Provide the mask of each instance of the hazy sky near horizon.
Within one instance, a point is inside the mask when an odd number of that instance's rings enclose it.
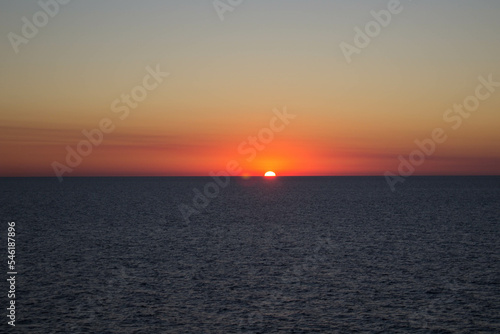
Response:
[[[33,15],[41,9],[37,1],[1,1],[0,6],[0,72],[0,176],[54,175],[52,162],[66,163],[67,145],[74,148],[84,138],[81,131],[95,129],[103,118],[110,118],[116,128],[66,176],[93,175],[203,175],[223,169],[230,160],[238,160],[246,173],[260,175],[272,169],[280,175],[382,175],[386,170],[397,171],[400,155],[407,157],[417,147],[414,141],[429,138],[434,128],[443,128],[448,137],[424,163],[416,168],[416,174],[500,174],[500,86],[455,130],[442,118],[446,111],[476,92],[480,76],[500,82],[500,19],[500,2],[495,0],[400,1],[402,10],[348,63],[339,45],[344,42],[354,45],[355,26],[362,28],[374,19],[369,12],[385,9],[390,1],[290,0],[245,0],[220,20],[211,0],[172,1],[150,0],[73,1],[61,6],[54,17],[15,52],[8,37],[11,32],[22,36],[23,16],[33,23]],[[296,116],[251,162],[237,149],[248,137],[257,135],[274,117],[273,108],[284,109]],[[149,66],[170,73],[125,119],[121,120],[110,104],[142,83]]]

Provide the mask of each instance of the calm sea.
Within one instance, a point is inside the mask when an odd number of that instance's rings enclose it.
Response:
[[[7,221],[16,221],[16,328],[11,330],[21,333],[385,333],[455,333],[500,332],[500,177],[411,177],[393,193],[382,177],[281,177],[274,179],[253,178],[245,180],[234,177],[226,188],[207,186],[211,178],[68,178],[61,184],[54,178],[0,179],[0,210],[4,278],[7,271]],[[212,198],[195,200],[199,209],[185,221],[178,207],[183,204],[194,208],[193,197],[206,189]],[[8,284],[2,278],[1,307],[4,311],[0,332],[7,328]]]

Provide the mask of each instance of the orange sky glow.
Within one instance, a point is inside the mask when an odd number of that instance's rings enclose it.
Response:
[[[470,3],[461,0],[444,4],[406,3],[396,19],[348,62],[339,45],[343,42],[354,43],[356,26],[362,26],[371,19],[370,10],[383,10],[371,2],[348,3],[340,1],[304,3],[259,1],[239,8],[221,22],[209,3],[147,1],[144,6],[113,1],[100,4],[73,2],[67,5],[32,39],[15,52],[8,38],[1,40],[2,76],[0,88],[0,176],[162,176],[205,176],[225,169],[230,161],[236,161],[240,175],[262,175],[270,169],[280,176],[307,175],[384,175],[386,171],[397,172],[402,160],[414,161],[414,175],[500,175],[500,64],[500,47],[493,32],[500,31],[497,2]],[[35,4],[17,3],[6,6],[0,14],[1,30],[21,34],[22,16],[40,10]],[[432,151],[419,162],[417,141],[429,143],[435,129],[442,129],[445,140],[433,144]],[[286,110],[293,118],[282,120],[276,112]],[[457,104],[473,110],[456,109]]]

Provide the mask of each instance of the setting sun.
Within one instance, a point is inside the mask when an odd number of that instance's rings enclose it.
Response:
[[[267,171],[264,176],[267,177],[274,177],[277,175],[272,171]]]

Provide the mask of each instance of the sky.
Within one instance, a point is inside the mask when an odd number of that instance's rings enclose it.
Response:
[[[235,0],[145,1],[43,0],[39,1],[0,1],[0,176],[202,176],[227,170],[227,164],[235,161],[234,175],[262,175],[269,169],[280,175],[383,175],[388,171],[399,175],[406,165],[414,175],[500,175],[500,83],[499,1],[495,0],[420,0],[361,1],[331,0]],[[94,144],[83,134],[94,133]],[[466,103],[471,111],[455,108]],[[433,137],[434,130],[441,129],[440,136]]]

